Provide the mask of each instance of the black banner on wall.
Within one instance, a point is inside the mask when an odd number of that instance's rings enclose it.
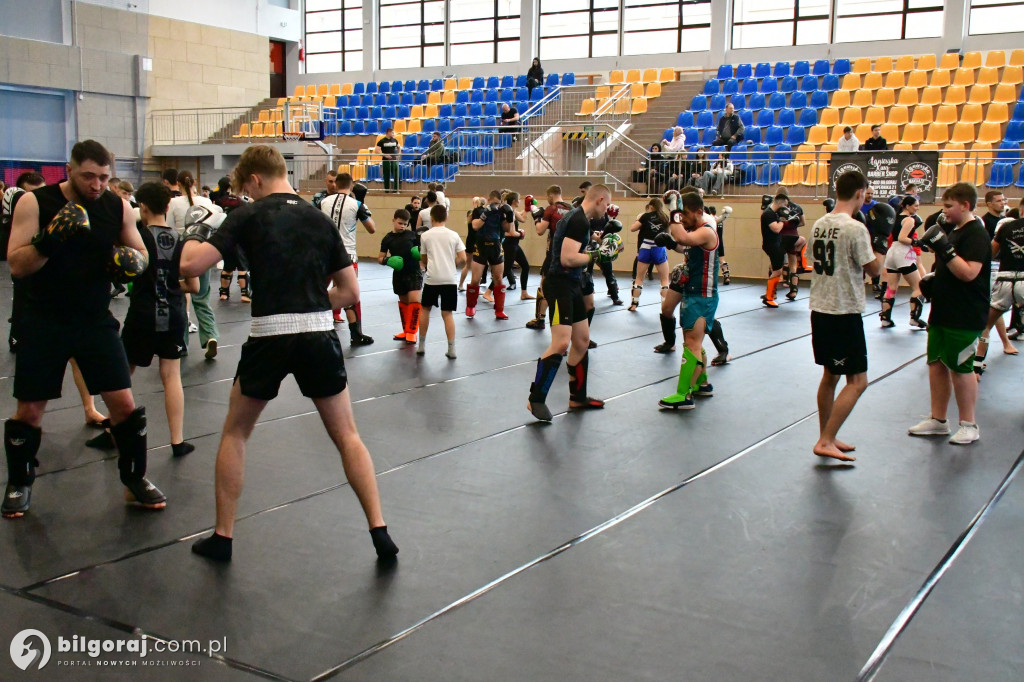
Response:
[[[905,186],[911,183],[916,184],[921,203],[934,203],[936,196],[936,185],[938,162],[938,151],[886,151],[882,152],[851,152],[847,153],[833,152],[829,166],[829,196],[835,198],[835,180],[842,174],[851,170],[858,170],[865,175],[874,191],[875,200],[884,201],[893,195],[903,194]]]

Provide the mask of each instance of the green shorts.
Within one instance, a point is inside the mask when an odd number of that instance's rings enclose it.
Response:
[[[982,331],[955,329],[948,328],[933,324],[928,326],[927,349],[927,363],[941,362],[953,372],[967,374],[974,371],[974,360],[977,343]]]

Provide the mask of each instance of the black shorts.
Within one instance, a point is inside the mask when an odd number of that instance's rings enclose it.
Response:
[[[799,235],[782,235],[781,240],[782,248],[787,254],[798,253],[799,251],[796,246],[796,244],[799,239]]]
[[[233,252],[224,255],[223,260],[223,272],[233,272],[236,270],[244,272],[248,272],[248,264],[247,259],[244,253],[240,248],[236,248]]]
[[[907,275],[918,271],[918,268],[916,262],[915,263],[901,267],[897,269],[890,268],[886,268],[886,271],[891,274],[898,274],[906,276]]]
[[[474,262],[484,265],[496,266],[504,263],[504,254],[501,242],[497,241],[483,240],[478,237],[476,241],[474,255]]]
[[[457,285],[453,284],[441,285],[423,285],[423,290],[421,298],[421,307],[437,307],[440,302],[441,311],[455,311],[457,306],[458,296],[457,289]]]
[[[587,320],[587,312],[582,289],[580,282],[563,277],[549,277],[542,284],[545,299],[548,303],[548,312],[550,325],[570,325]]]
[[[718,240],[718,257],[725,257],[724,241],[723,236],[723,225],[720,223],[716,225]]]
[[[468,231],[466,240],[465,241],[465,248],[468,253],[475,253],[476,235],[476,231],[471,228]]]
[[[282,381],[289,374],[293,374],[303,396],[314,398],[330,397],[340,393],[347,387],[347,378],[340,341],[335,331],[260,337],[250,337],[243,345],[235,379],[239,383],[242,395],[259,400],[271,400],[277,396]]]
[[[769,257],[771,270],[773,271],[782,269],[786,260],[786,252],[779,243],[771,243],[767,244],[763,244],[762,249]]]
[[[584,270],[581,274],[581,281],[580,285],[582,296],[589,296],[594,295],[595,291],[593,273],[589,270]]]
[[[61,397],[63,381],[68,361],[73,358],[77,361],[90,394],[110,392],[131,388],[131,377],[124,347],[119,336],[119,322],[110,314],[98,320],[79,322],[61,322],[45,321],[26,314],[18,322],[18,349],[15,362],[14,397],[20,401],[33,402],[50,400]]]
[[[863,319],[859,313],[837,315],[821,313],[812,311],[811,316],[812,342],[815,363],[824,366],[834,375],[851,375],[865,373],[867,369],[867,352],[863,326]]]
[[[137,326],[125,326],[121,338],[129,364],[134,366],[145,367],[150,366],[154,355],[162,359],[179,359],[187,354],[184,338],[185,334],[184,330],[158,332]]]
[[[405,270],[393,272],[392,279],[393,291],[396,295],[403,296],[412,291],[419,291],[423,286],[423,273],[418,267],[414,270],[407,271]]]

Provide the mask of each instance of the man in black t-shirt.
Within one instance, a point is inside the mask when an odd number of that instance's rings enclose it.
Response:
[[[987,211],[981,218],[991,240],[995,240],[996,230],[998,223],[1005,218],[1007,211],[1007,202],[1004,194],[997,189],[986,192],[985,201]],[[995,328],[999,337],[1003,344],[1004,352],[1008,354],[1016,354],[1017,352],[1010,342],[1007,331],[1007,327],[1001,314],[996,320]],[[1011,305],[1011,328],[1019,325],[1020,308],[1016,305]],[[992,286],[995,287],[995,273],[1000,270],[999,258],[994,256],[992,260]],[[983,358],[985,354],[981,352],[983,346],[979,345],[979,356]],[[983,349],[987,351],[987,338]],[[987,333],[982,337],[988,337]]]
[[[383,520],[372,460],[356,429],[340,342],[335,331],[331,310],[354,304],[359,298],[358,282],[337,228],[326,215],[297,196],[287,180],[287,169],[282,156],[274,147],[259,145],[247,148],[232,172],[232,185],[257,201],[234,211],[216,232],[202,223],[186,231],[179,266],[182,276],[197,276],[239,245],[247,252],[254,277],[251,331],[242,349],[216,463],[217,520],[214,534],[194,544],[193,551],[213,560],[230,561],[235,514],[242,486],[246,442],[265,405],[276,396],[283,378],[292,373],[303,395],[311,398],[341,455],[347,477],[365,512],[376,551],[380,559],[393,559],[399,550],[390,539]],[[328,280],[336,286],[328,293]]]
[[[467,288],[466,297],[466,315],[470,318],[475,317],[475,308],[478,300],[481,278],[486,268],[490,267],[493,286],[495,318],[499,320],[507,320],[508,316],[504,311],[506,287],[503,282],[504,254],[502,247],[503,236],[514,227],[515,217],[512,208],[507,204],[502,203],[501,191],[495,190],[489,193],[489,202],[472,221],[472,226],[475,230],[473,262],[471,268],[471,282]]]
[[[60,398],[65,369],[70,358],[76,359],[90,393],[99,393],[110,412],[111,434],[119,452],[118,469],[129,502],[152,510],[166,507],[166,497],[146,478],[147,448],[145,407],[135,407],[128,364],[118,334],[118,323],[109,312],[111,276],[121,278],[130,271],[114,260],[114,252],[144,269],[147,255],[129,203],[107,190],[113,156],[99,142],[88,140],[75,143],[67,169],[68,179],[60,184],[44,186],[20,198],[14,213],[8,255],[12,277],[21,280],[19,295],[24,295],[19,320],[19,351],[16,356],[14,395],[18,402],[16,414],[4,424],[8,482],[2,506],[3,517],[18,518],[28,510],[42,432],[40,427],[48,400]]]
[[[541,330],[545,329],[545,315],[547,308],[547,302],[544,297],[543,287],[547,271],[550,265],[552,241],[555,228],[559,222],[568,212],[572,210],[572,206],[563,200],[561,187],[557,185],[551,185],[546,189],[546,194],[549,205],[545,208],[539,220],[535,221],[535,228],[538,236],[547,235],[544,258],[540,270],[541,283],[537,291],[535,309],[535,318],[526,323],[526,327],[530,329]]]
[[[988,322],[979,342],[975,365],[975,371],[980,374],[985,370],[984,362],[988,348],[988,337],[992,328],[1002,322],[1002,318],[1007,310],[1018,308],[1024,304],[1024,220],[1012,218],[1004,218],[997,226],[992,244],[992,251],[999,264],[991,292]],[[1014,355],[1019,351],[1001,334],[1004,353]]]
[[[591,221],[604,218],[610,201],[610,190],[605,185],[595,185],[589,189],[580,206],[570,211],[558,222],[553,234],[550,260],[543,286],[545,298],[548,302],[552,341],[549,347],[538,360],[535,380],[531,385],[528,408],[539,421],[551,421],[552,414],[546,403],[546,398],[561,363],[563,354],[568,351],[567,366],[570,376],[569,409],[603,409],[604,402],[587,396],[589,329],[587,305],[584,300],[583,279],[587,266],[598,257],[599,251],[591,248]]]
[[[762,302],[769,308],[777,308],[776,298],[777,290],[782,278],[783,268],[787,255],[782,243],[781,233],[788,224],[799,226],[800,216],[790,216],[784,210],[789,204],[788,196],[784,193],[779,193],[774,198],[771,204],[765,208],[761,216],[762,249],[769,258],[770,265],[766,293],[762,298]]]
[[[501,131],[506,133],[515,132],[522,126],[517,108],[506,103],[503,103],[501,109]]]
[[[865,151],[882,151],[887,150],[887,140],[881,136],[881,126],[876,124],[871,127],[871,136],[862,144]]]
[[[978,383],[974,370],[975,351],[978,339],[985,328],[989,309],[991,246],[982,222],[972,214],[978,200],[975,188],[968,183],[956,183],[943,193],[943,209],[947,225],[953,226],[947,235],[938,223],[926,231],[920,241],[936,254],[935,270],[920,281],[921,292],[932,301],[928,324],[927,356],[931,397],[931,417],[908,429],[911,436],[948,435],[950,431],[946,416],[951,384],[960,416],[959,428],[949,441],[955,444],[969,444],[981,438],[975,418]]]
[[[337,177],[337,172],[333,170],[328,170],[326,176],[326,188],[316,193],[312,198],[312,202],[315,207],[319,209],[323,200],[327,197],[337,193],[336,181]]]
[[[400,145],[395,136],[394,128],[388,128],[384,136],[376,144],[382,155],[382,162],[381,167],[385,193],[399,193],[399,169]]]

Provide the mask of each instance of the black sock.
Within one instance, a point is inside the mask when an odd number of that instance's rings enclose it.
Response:
[[[214,532],[211,536],[200,540],[193,544],[192,552],[216,561],[226,562],[231,560],[232,556],[232,538],[226,537]]]
[[[104,450],[114,450],[116,446],[112,437],[109,431],[105,430],[98,435],[86,441],[85,444],[87,447]]]
[[[175,444],[171,444],[172,450],[173,457],[181,457],[191,453],[195,450],[195,446],[187,442],[183,441],[182,443]]]
[[[717,319],[714,322],[708,335],[711,339],[716,349],[719,353],[728,352],[728,345],[725,339],[721,324]]]
[[[390,537],[388,533],[387,526],[381,526],[371,529],[369,532],[379,559],[393,559],[400,550]]]

